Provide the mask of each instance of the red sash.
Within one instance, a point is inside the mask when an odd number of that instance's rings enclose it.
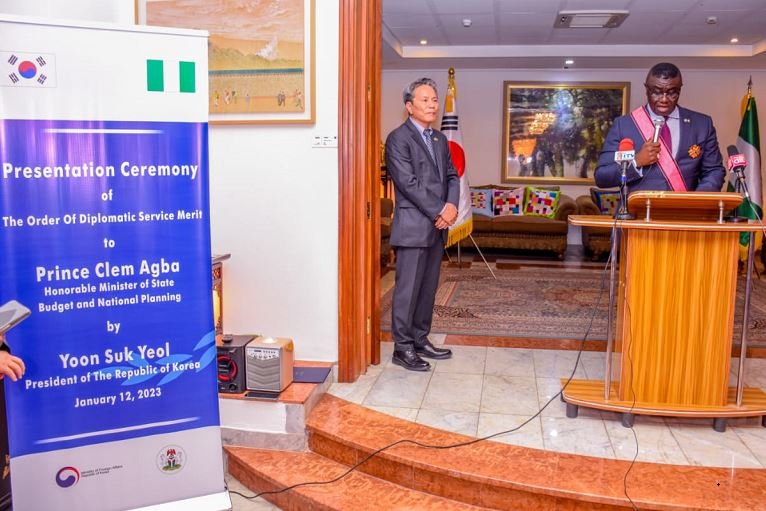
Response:
[[[662,172],[669,184],[672,191],[688,191],[677,163],[671,154],[673,149],[668,147],[662,139],[660,140],[662,149],[659,154],[658,160],[658,164]],[[648,113],[642,105],[631,112],[631,117],[642,136],[645,140],[652,140],[654,133],[654,125]]]

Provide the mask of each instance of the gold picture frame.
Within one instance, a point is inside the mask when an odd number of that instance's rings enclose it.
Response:
[[[209,34],[209,123],[214,124],[275,124],[286,123],[313,124],[315,120],[315,11],[314,0],[273,0],[256,5],[218,0],[135,0],[135,17],[138,24],[207,30]]]
[[[578,184],[585,185],[594,183],[593,176],[601,147],[614,118],[628,112],[630,82],[578,82],[566,83],[505,81],[503,87],[503,131],[501,163],[501,182],[506,183]]]

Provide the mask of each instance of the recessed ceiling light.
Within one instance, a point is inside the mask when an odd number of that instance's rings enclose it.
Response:
[[[738,43],[739,41],[740,40],[736,37],[732,37],[734,38],[731,38],[730,42],[733,43]]]
[[[462,23],[464,27],[468,28],[472,26],[472,20],[467,18],[466,18],[462,20]]]
[[[425,39],[421,39],[420,41],[420,45],[427,45],[428,43],[429,42]]]
[[[565,61],[565,65],[572,65],[574,64],[574,60],[572,59],[568,59],[566,60]]]

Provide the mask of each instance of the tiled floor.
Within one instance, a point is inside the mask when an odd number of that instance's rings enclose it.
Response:
[[[474,437],[490,436],[514,428],[519,430],[496,436],[491,440],[540,449],[626,460],[636,458],[641,461],[681,465],[720,467],[766,468],[766,428],[761,427],[760,418],[730,419],[725,433],[716,433],[711,426],[713,421],[636,416],[633,429],[623,428],[617,414],[581,408],[577,419],[567,419],[565,404],[556,396],[560,389],[560,378],[572,375],[576,378],[602,379],[605,354],[596,352],[583,352],[576,369],[577,352],[572,351],[464,346],[450,346],[455,356],[450,360],[432,361],[432,370],[427,373],[410,372],[390,362],[393,344],[385,341],[382,345],[381,365],[369,367],[367,373],[351,384],[334,383],[329,392],[343,399],[407,420]],[[749,359],[745,385],[766,389],[766,359]],[[232,494],[234,511],[263,511],[280,509],[261,499],[251,502]],[[389,270],[381,279],[381,294],[385,293],[393,286],[394,272]],[[252,496],[236,479],[227,477],[230,488]],[[445,334],[432,334],[431,339],[436,345],[445,342]],[[583,263],[569,260],[559,264],[563,266],[578,266]],[[731,367],[736,370],[739,361],[733,358]],[[732,371],[731,384],[735,385],[735,377]]]
[[[449,360],[432,362],[432,370],[427,373],[410,372],[390,362],[393,343],[382,343],[381,365],[369,367],[368,372],[352,384],[334,384],[329,392],[339,397],[402,418],[446,430],[472,436],[483,437],[524,425],[517,431],[495,437],[495,441],[554,451],[630,460],[638,453],[637,460],[684,465],[755,468],[766,468],[766,428],[761,427],[759,418],[731,419],[724,434],[712,430],[712,420],[700,420],[637,416],[633,430],[621,426],[619,415],[581,407],[577,419],[566,418],[566,407],[556,395],[560,389],[560,378],[574,374],[575,378],[603,379],[605,354],[596,352],[583,352],[576,369],[577,352],[571,351],[459,346],[451,346],[455,356]],[[766,389],[766,359],[748,359],[745,385]],[[381,281],[382,294],[393,285],[394,272],[388,272]],[[435,343],[444,343],[445,335],[433,334],[430,339]],[[739,362],[733,358],[731,368],[735,371]],[[731,384],[737,383],[732,371]],[[539,416],[531,417],[545,406]]]
[[[759,418],[730,420],[726,432],[717,434],[711,427],[712,421],[637,416],[633,430],[622,427],[618,414],[581,408],[577,419],[567,419],[565,405],[555,396],[560,388],[559,379],[572,373],[578,353],[570,351],[452,346],[454,358],[443,361],[433,361],[432,371],[425,373],[410,372],[390,363],[393,343],[382,343],[382,365],[372,367],[353,384],[333,384],[330,394],[402,418],[445,430],[482,438],[527,423],[517,431],[495,437],[495,441],[554,451],[630,460],[636,454],[636,437],[638,442],[638,460],[683,465],[760,468],[766,467],[766,428],[761,427]],[[604,353],[584,352],[574,375],[579,378],[603,378]],[[766,387],[766,359],[751,359],[749,363],[747,385]],[[445,335],[432,335],[432,342],[443,342]],[[536,417],[531,417],[547,403],[547,407]]]

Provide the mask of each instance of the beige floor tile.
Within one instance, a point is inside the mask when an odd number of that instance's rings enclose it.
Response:
[[[616,457],[620,459],[632,460],[638,452],[637,461],[683,465],[688,465],[689,462],[666,424],[661,422],[647,421],[641,417],[636,417],[633,428],[625,428],[619,420],[604,420],[604,424],[613,447]]]
[[[533,357],[536,377],[567,377],[571,376],[574,370],[574,378],[583,379],[587,378],[582,362],[578,362],[576,372],[575,365],[577,361],[577,352],[572,351],[552,350],[533,350]]]
[[[436,372],[430,380],[421,408],[428,409],[448,410],[458,412],[471,412],[478,413],[482,391],[483,379],[482,375],[473,374],[443,373]]]
[[[227,473],[224,477],[229,490],[233,511],[279,511],[280,509],[262,498],[251,500],[230,492],[236,492],[248,496],[254,495],[254,492],[243,485],[231,475]]]
[[[614,458],[615,454],[604,424],[599,418],[578,417],[574,419],[554,417],[543,417],[541,421],[545,448],[549,450],[609,458]]]
[[[539,410],[539,405],[535,379],[530,377],[501,376],[485,375],[481,401],[481,412],[532,416]]]
[[[766,468],[766,428],[762,427],[760,422],[760,418],[756,418],[756,420],[746,425],[739,426],[735,426],[731,428],[759,461]]]
[[[482,413],[479,416],[479,422],[477,436],[482,437],[517,428],[524,422],[529,421],[529,422],[516,431],[493,437],[492,441],[540,449],[544,448],[540,418],[538,417],[530,420],[530,416],[502,414]]]
[[[582,352],[581,357],[581,364],[589,380],[603,380],[605,372],[605,364],[606,354],[603,352]],[[612,356],[612,365],[616,363],[618,355],[614,354]]]
[[[432,372],[413,372],[396,366],[392,368],[387,368],[381,373],[365,398],[363,404],[367,405],[412,408],[420,408],[427,387],[432,375]]]
[[[443,430],[470,436],[475,437],[477,432],[478,416],[478,412],[459,412],[447,410],[433,409],[421,409],[417,415],[416,422]]]
[[[484,373],[487,348],[483,347],[463,346],[448,346],[453,352],[452,358],[444,360],[435,360],[427,359],[431,362],[435,362],[435,367],[434,369],[436,373],[451,373],[474,374],[482,375]]]
[[[673,435],[689,461],[691,465],[746,468],[764,468],[753,453],[745,444],[737,433],[731,427],[722,433],[716,432],[709,426],[705,426],[678,424],[669,426]]]
[[[396,417],[413,422],[415,422],[419,410],[415,408],[393,407],[383,406],[368,406],[368,408]]]
[[[485,374],[490,375],[501,375],[531,377],[535,376],[534,369],[533,350],[522,349],[495,348],[491,347],[487,349]]]
[[[356,382],[350,383],[333,383],[328,392],[333,395],[342,399],[358,404],[362,403],[377,380],[381,371],[378,370],[373,373],[369,368],[368,373],[359,377]]]

